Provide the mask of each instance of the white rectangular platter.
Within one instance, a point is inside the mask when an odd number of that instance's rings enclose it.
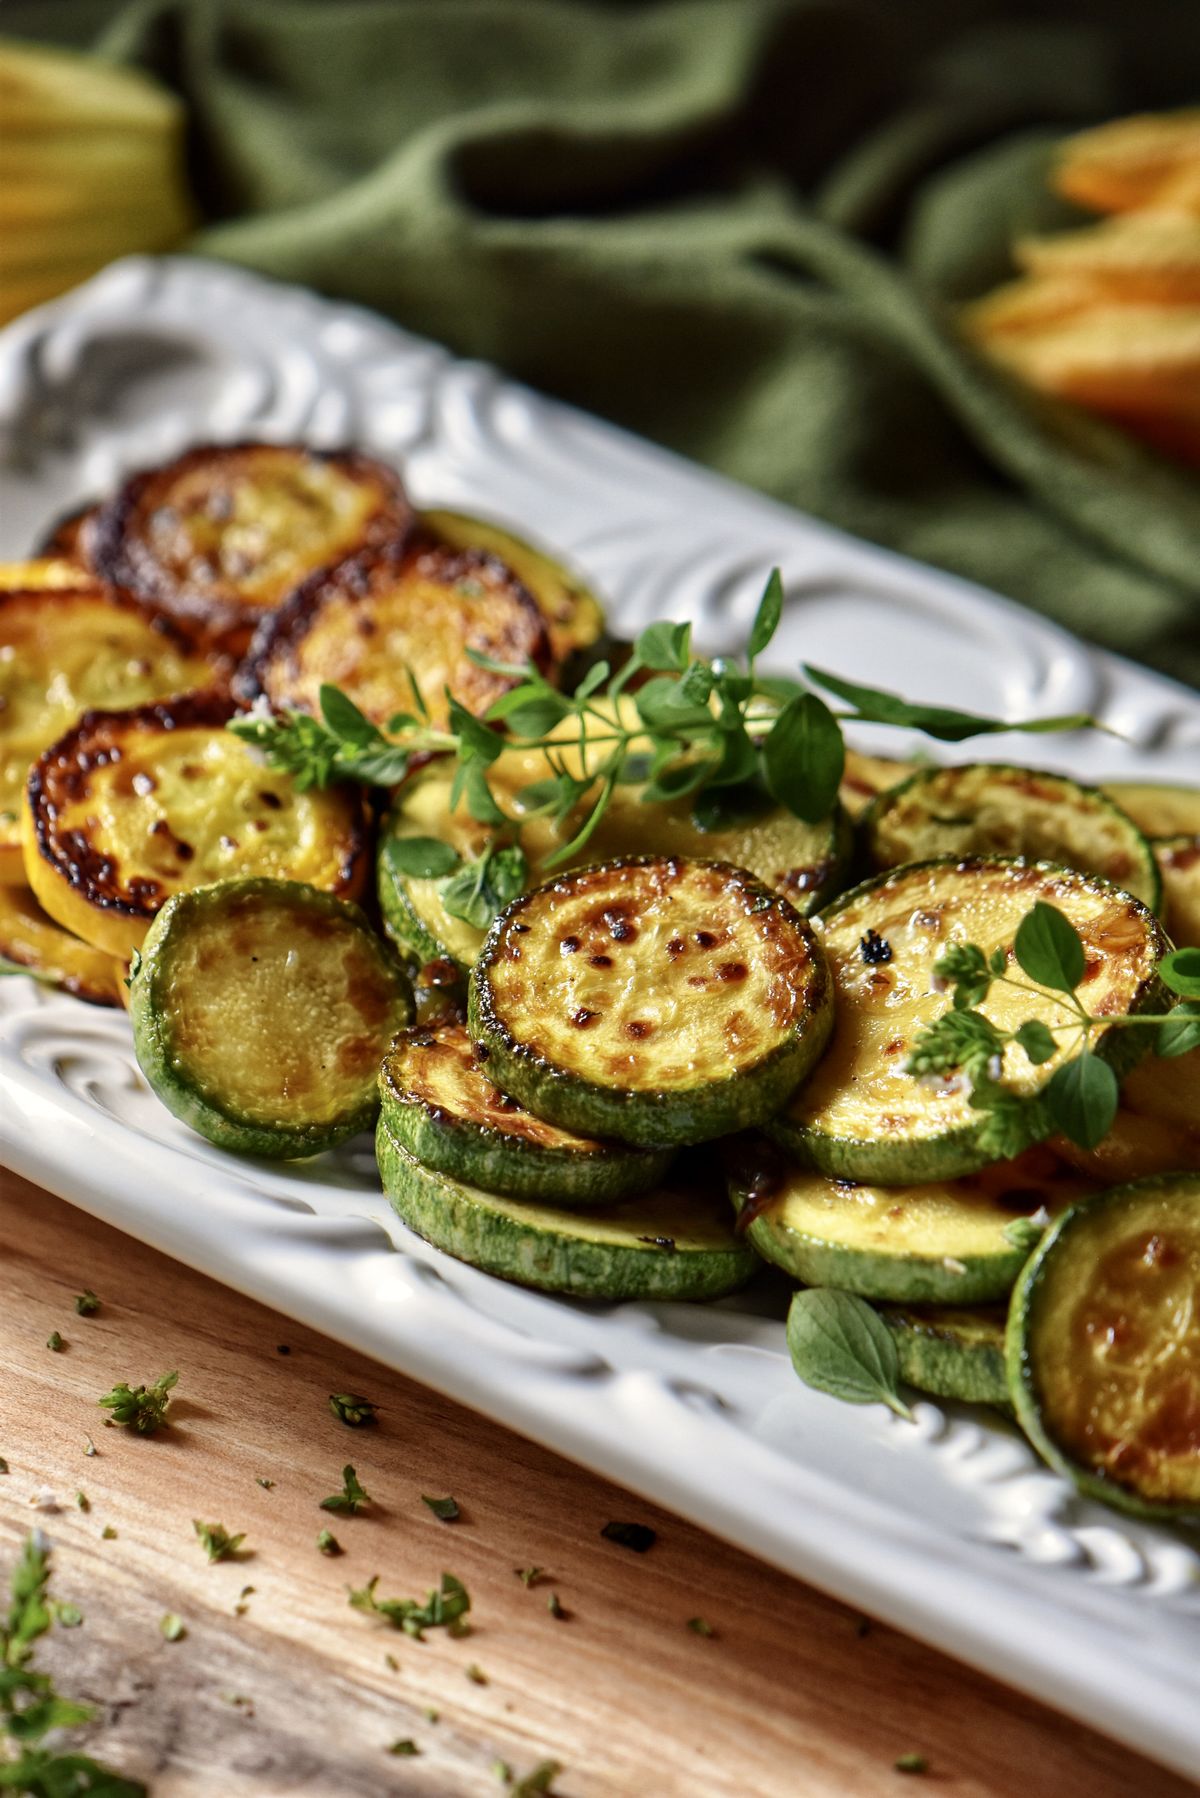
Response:
[[[1136,1523],[1078,1500],[1004,1423],[952,1406],[918,1403],[914,1426],[878,1407],[850,1408],[802,1387],[783,1346],[783,1290],[770,1282],[717,1306],[595,1305],[554,1300],[505,1285],[432,1251],[396,1223],[379,1191],[369,1143],[287,1168],[235,1160],[193,1136],[162,1109],[140,1080],[125,1019],[11,978],[0,982],[0,1161],[125,1231],[657,1500],[786,1569],[1069,1712],[1186,1774],[1200,1774],[1200,1539]],[[22,554],[52,518],[195,441],[258,438],[355,445],[396,463],[417,500],[489,514],[564,553],[610,601],[614,628],[628,635],[656,617],[693,618],[699,645],[715,652],[740,644],[769,566],[781,566],[789,599],[774,658],[791,669],[802,659],[906,694],[1008,716],[1093,710],[1125,736],[1038,739],[1038,758],[1075,774],[1194,780],[1200,775],[1200,698],[1081,643],[1007,601],[839,534],[360,312],[214,264],[168,259],[128,261],[0,334],[0,555]],[[876,730],[861,746],[903,755],[916,744]],[[987,739],[991,756],[1029,757],[1021,739]]]

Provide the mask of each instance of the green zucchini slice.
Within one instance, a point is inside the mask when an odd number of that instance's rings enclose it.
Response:
[[[938,1397],[1011,1409],[1005,1365],[1005,1309],[999,1306],[959,1309],[952,1307],[883,1307],[879,1313],[894,1338],[902,1378],[911,1386]]]
[[[604,606],[587,585],[557,558],[497,524],[453,511],[433,510],[419,515],[425,529],[454,549],[483,551],[504,563],[533,597],[545,619],[555,663],[561,666],[596,645],[606,632]]]
[[[570,866],[646,854],[685,855],[743,866],[808,916],[843,887],[852,847],[850,822],[840,806],[814,826],[771,804],[731,822],[706,829],[694,820],[691,798],[647,806],[641,784],[616,787],[597,829]],[[464,804],[451,808],[454,765],[443,758],[415,773],[398,792],[381,836],[377,868],[379,902],[389,934],[408,953],[423,961],[446,958],[467,970],[477,957],[486,933],[448,912],[442,900],[450,877],[428,878],[406,875],[393,845],[408,837],[434,838],[450,845],[465,862],[479,856],[493,830],[472,820]],[[531,888],[547,878],[546,860],[576,835],[597,795],[594,786],[562,822],[529,813],[520,790],[546,780],[553,773],[544,749],[506,751],[489,767],[489,782],[527,858]],[[552,752],[575,775],[585,772],[577,747]],[[604,750],[597,748],[587,767],[594,767]],[[627,723],[629,702],[624,700],[621,713]]]
[[[469,1029],[488,1052],[488,1070],[499,1086],[529,1110],[566,1129],[650,1147],[683,1146],[757,1124],[780,1108],[824,1049],[832,1023],[832,994],[827,968],[811,929],[786,901],[743,871],[724,864],[660,856],[607,863],[570,873],[514,901],[496,920],[470,978]]]
[[[1163,1008],[1162,989],[1153,968],[1168,942],[1153,916],[1138,900],[1095,875],[1000,857],[910,865],[876,877],[836,901],[817,924],[832,971],[837,999],[835,1032],[828,1053],[785,1113],[768,1125],[768,1133],[802,1164],[837,1177],[899,1186],[971,1173],[990,1158],[979,1142],[984,1115],[971,1109],[969,1086],[961,1076],[914,1078],[904,1066],[918,1032],[951,1009],[951,995],[941,991],[932,966],[953,942],[976,942],[988,956],[1000,947],[1010,954],[1017,926],[1037,900],[1054,905],[1068,917],[1084,941],[1088,964],[1086,992],[1092,1014],[1109,1015]],[[1006,1031],[1035,1016],[1052,1029],[1071,1021],[1063,997],[996,984],[979,1009]],[[1050,1131],[1037,1095],[1078,1039],[1069,1037],[1050,1060],[1035,1067],[1015,1043],[1004,1052],[1003,1083],[1028,1101],[1028,1143]],[[1122,1074],[1144,1048],[1135,1030],[1106,1030],[1093,1037],[1093,1047]]]
[[[1088,1494],[1138,1516],[1200,1517],[1200,1175],[1170,1174],[1117,1187],[1066,1213],[1040,1244],[1018,1282],[1008,1315],[1007,1354],[1009,1386],[1019,1421],[1042,1456]]]
[[[897,1187],[854,1182],[782,1165],[770,1146],[752,1141],[730,1152],[730,1195],[744,1233],[761,1255],[806,1285],[837,1287],[866,1298],[899,1303],[968,1305],[1002,1298],[1009,1292],[1029,1253],[1028,1218],[1046,1221],[1095,1188],[1086,1180],[1062,1169],[1046,1150],[1033,1148],[1015,1161],[994,1164],[969,1177]]]
[[[136,1058],[152,1089],[172,1113],[218,1146],[241,1153],[281,1158],[309,1156],[371,1126],[378,1111],[377,1077],[380,1058],[393,1036],[412,1016],[406,975],[357,907],[298,882],[242,878],[183,892],[168,900],[151,925],[129,992]]]
[[[1127,782],[1104,782],[1102,790],[1127,813],[1143,833],[1151,839],[1181,835],[1200,836],[1200,788],[1168,784]]]
[[[716,1298],[744,1286],[759,1264],[753,1250],[734,1232],[722,1194],[686,1183],[666,1184],[641,1197],[579,1211],[530,1203],[493,1194],[422,1165],[392,1133],[382,1116],[377,1129],[377,1157],[385,1193],[402,1221],[436,1247],[487,1272],[522,1285],[565,1295],[613,1300],[654,1299],[699,1300]]]
[[[647,1191],[662,1179],[673,1155],[671,1150],[652,1151],[575,1135],[537,1118],[500,1092],[488,1075],[485,1050],[474,1046],[463,1024],[450,1019],[428,1027],[413,1026],[398,1035],[380,1069],[381,1112],[393,1136],[423,1165],[504,1196],[570,1205],[601,1204]]]
[[[1200,947],[1200,834],[1175,836],[1156,840],[1152,846],[1162,876],[1168,933],[1177,947]]]
[[[1161,880],[1152,848],[1133,820],[1102,792],[1061,775],[1014,766],[976,763],[921,769],[871,802],[859,823],[870,864],[880,870],[948,855],[1006,855],[1046,861],[1102,875],[1156,912],[1161,902]]]

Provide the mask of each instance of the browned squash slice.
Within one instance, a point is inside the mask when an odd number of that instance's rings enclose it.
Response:
[[[358,454],[315,451],[302,446],[247,443],[231,446],[201,446],[165,466],[138,473],[101,511],[89,535],[89,552],[101,577],[213,634],[247,639],[255,625],[313,573],[359,553],[398,554],[409,533],[414,516],[397,474],[385,465]]]
[[[290,776],[263,767],[252,752],[224,727],[234,709],[232,700],[210,692],[123,711],[91,711],[42,755],[32,772],[22,814],[22,840],[29,883],[49,915],[75,934],[114,955],[127,956],[140,944],[153,917],[172,894],[231,877],[262,876],[300,881],[339,896],[354,897],[363,885],[367,843],[361,798],[347,786],[298,793]]]
[[[94,585],[60,586],[47,574],[43,586],[0,591],[0,884],[25,883],[19,832],[20,799],[32,764],[87,708],[101,704],[122,707],[205,686],[214,679],[214,665],[191,647],[167,620],[147,612],[128,597]],[[21,564],[22,571],[61,569],[64,563]]]
[[[876,796],[913,774],[917,765],[913,763],[866,755],[847,747],[842,781],[839,793],[840,802],[851,817],[856,819]]]
[[[90,590],[98,584],[88,570],[63,553],[48,550],[33,559],[0,563],[0,594],[12,591],[75,590]]]
[[[1120,1107],[1110,1132],[1092,1149],[1084,1149],[1064,1138],[1054,1138],[1051,1145],[1063,1160],[1106,1185],[1177,1171],[1200,1172],[1200,1048],[1169,1059],[1148,1055],[1131,1071],[1122,1087]]]
[[[243,696],[265,695],[273,705],[318,712],[320,686],[328,681],[341,689],[381,728],[398,712],[413,712],[412,674],[435,725],[447,720],[446,689],[472,712],[482,713],[514,680],[480,667],[468,657],[469,650],[512,666],[549,663],[549,646],[544,619],[530,594],[502,563],[485,553],[422,544],[399,561],[366,559],[349,562],[307,585],[260,628],[238,681]]]
[[[53,558],[92,573],[91,546],[91,534],[101,509],[99,505],[89,505],[60,517],[46,530],[37,552],[40,557]]]
[[[1168,933],[1177,947],[1200,947],[1200,834],[1168,837],[1154,841],[1152,846],[1162,879]]]
[[[29,888],[24,886],[0,886],[0,972],[26,971],[39,980],[94,1004],[114,1006],[121,1004],[124,966],[120,960],[62,930],[43,910]]]

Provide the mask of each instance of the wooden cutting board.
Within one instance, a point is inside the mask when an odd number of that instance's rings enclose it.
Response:
[[[1185,1798],[1185,1783],[985,1678],[827,1598],[501,1428],[207,1280],[0,1170],[0,1455],[0,1556],[7,1577],[19,1539],[36,1522],[53,1541],[53,1593],[84,1611],[81,1627],[56,1630],[43,1657],[63,1692],[97,1704],[97,1722],[81,1733],[88,1751],[165,1798],[362,1798],[398,1794],[503,1798],[498,1760],[520,1777],[553,1758],[561,1798],[860,1798],[928,1789],[943,1798]],[[348,1606],[346,1589],[379,1574],[381,1596],[423,1596],[447,1569],[471,1591],[471,1635],[412,1640]],[[169,1430],[145,1440],[105,1425],[96,1399],[117,1381],[151,1382],[166,1369],[180,1370]],[[364,1515],[346,1520],[321,1513],[317,1501],[337,1489],[348,1461],[374,1500]],[[209,1565],[192,1528],[196,1517],[246,1534],[244,1559]],[[380,1406],[377,1427],[349,1430],[330,1413],[330,1392],[362,1393]],[[601,1539],[607,1520],[639,1521],[658,1533],[645,1555]],[[456,1497],[462,1520],[439,1523],[420,1495]],[[346,1552],[330,1560],[315,1548],[320,1527],[332,1527]],[[72,1298],[88,1287],[102,1300],[95,1316],[77,1317]],[[185,1620],[183,1640],[164,1641],[159,1622],[169,1612]],[[906,1776],[894,1762],[910,1752],[926,1757],[928,1773]],[[527,1588],[513,1571],[536,1563],[546,1574]],[[420,1754],[393,1758],[388,1746],[408,1738]],[[694,1616],[712,1624],[712,1638],[687,1628]]]

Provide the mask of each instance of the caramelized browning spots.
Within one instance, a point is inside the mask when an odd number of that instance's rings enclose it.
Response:
[[[37,550],[39,557],[56,558],[75,564],[90,573],[94,567],[91,558],[91,535],[101,507],[92,504],[60,518],[48,529]]]
[[[601,1152],[601,1143],[566,1132],[531,1115],[502,1093],[484,1073],[484,1058],[476,1051],[463,1024],[449,1020],[429,1027],[414,1027],[399,1033],[384,1063],[383,1078],[396,1097],[421,1104],[444,1120],[458,1120],[539,1146],[589,1154]]]
[[[1170,1178],[1122,1200],[1098,1204],[1046,1259],[1035,1295],[1030,1351],[1039,1379],[1044,1425],[1074,1460],[1138,1491],[1144,1498],[1200,1501],[1200,1196],[1194,1186],[1165,1201],[1161,1195]]]
[[[51,586],[22,590],[0,590],[0,845],[13,836],[21,796],[32,762],[90,706],[96,704],[135,705],[162,695],[206,686],[214,679],[214,665],[193,650],[168,621],[151,613],[127,597],[95,585],[76,587]]]
[[[397,475],[385,465],[356,454],[313,451],[304,447],[249,443],[197,448],[165,466],[136,474],[99,514],[88,533],[88,552],[101,576],[141,597],[220,632],[252,625],[315,572],[355,553],[397,554],[410,532],[414,516]]]
[[[238,684],[245,695],[264,693],[272,702],[317,712],[322,682],[337,684],[381,727],[396,713],[415,709],[407,671],[412,672],[435,724],[447,720],[446,690],[476,714],[514,684],[513,677],[494,674],[469,659],[468,650],[511,665],[548,664],[549,647],[545,623],[532,597],[503,564],[487,554],[419,544],[398,561],[359,557],[308,583],[258,632]]]
[[[354,1107],[373,1086],[384,1049],[407,1010],[402,986],[359,915],[305,888],[253,886],[195,895],[185,916],[173,918],[154,977],[156,994],[165,1007],[173,1060],[209,1098],[235,1094],[238,1113],[253,1122],[321,1122]]]
[[[821,938],[833,972],[838,1001],[832,1044],[792,1104],[791,1117],[827,1132],[860,1140],[882,1140],[896,1133],[899,1119],[906,1134],[936,1135],[977,1122],[966,1081],[956,1074],[919,1081],[905,1071],[909,1049],[919,1033],[950,1009],[952,997],[932,971],[935,963],[954,942],[977,942],[988,956],[999,946],[1010,953],[1017,926],[1035,902],[1042,899],[1064,911],[1080,934],[1095,965],[1089,987],[1089,1008],[1100,1016],[1124,1013],[1137,1001],[1151,973],[1161,940],[1143,908],[1082,875],[1018,862],[968,861],[899,869],[826,914]],[[1052,1028],[1068,1024],[1070,1015],[1061,998],[1048,992],[1040,999],[997,983],[979,1008],[1006,1032],[1035,1015]],[[1036,1069],[1015,1045],[1005,1052],[1004,1081],[1022,1092],[1033,1092],[1049,1079],[1063,1057],[1061,1053]],[[862,944],[869,929],[887,942],[892,954],[885,966],[863,961]]]
[[[90,711],[37,761],[29,780],[29,802],[40,856],[90,905],[149,920],[172,893],[236,875],[264,875],[299,879],[336,894],[356,890],[367,845],[361,802],[345,788],[299,793],[289,778],[265,769],[224,727],[236,708],[226,696],[210,692],[117,712]]]
[[[825,973],[808,928],[789,905],[742,871],[719,863],[648,857],[571,873],[517,902],[498,931],[487,968],[491,1008],[516,1045],[592,1082],[648,1091],[677,1089],[728,1077],[759,1062],[803,1024]]]
[[[1129,823],[1104,796],[1062,776],[986,763],[924,771],[879,805],[869,821],[870,851],[876,866],[888,867],[948,854],[996,854],[1050,861],[1103,875],[1152,904],[1157,894],[1152,859],[1131,830]]]

